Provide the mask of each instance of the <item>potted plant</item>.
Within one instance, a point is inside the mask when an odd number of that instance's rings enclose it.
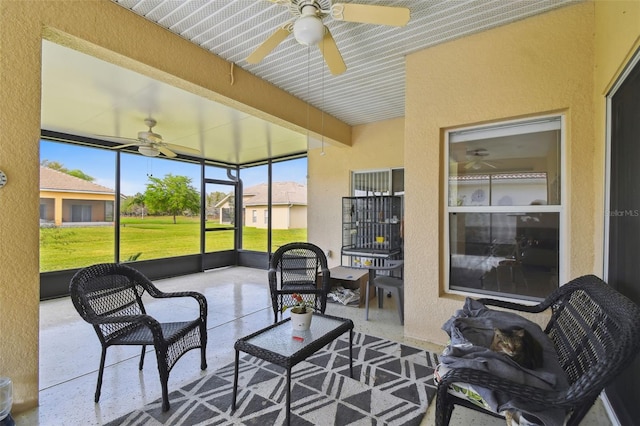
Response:
[[[314,305],[312,302],[305,301],[301,295],[295,292],[291,297],[295,303],[289,307],[287,306],[283,307],[283,311],[289,308],[292,326],[293,330],[300,331],[304,331],[309,330],[311,322]]]

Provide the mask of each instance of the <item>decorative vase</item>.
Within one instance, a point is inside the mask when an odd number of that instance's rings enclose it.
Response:
[[[312,318],[313,311],[311,309],[307,309],[305,313],[300,313],[296,312],[296,308],[292,308],[290,311],[292,330],[297,331],[305,331],[309,330]]]

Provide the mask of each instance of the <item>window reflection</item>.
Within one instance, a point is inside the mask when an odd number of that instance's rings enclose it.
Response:
[[[449,138],[448,178],[449,276],[448,288],[453,290],[529,299],[541,299],[558,286],[559,276],[560,219],[561,201],[561,117],[548,117],[518,122],[510,122],[449,132]]]
[[[474,290],[515,294],[537,298],[542,298],[556,287],[559,262],[559,213],[525,212],[527,213],[449,213],[450,237],[450,288],[458,290]]]

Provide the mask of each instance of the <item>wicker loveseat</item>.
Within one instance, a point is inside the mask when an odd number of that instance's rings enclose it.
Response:
[[[617,377],[634,359],[640,348],[640,308],[630,300],[616,291],[596,276],[588,275],[576,279],[560,287],[538,305],[530,306],[489,299],[479,299],[485,306],[491,305],[522,312],[539,313],[551,308],[551,316],[544,331],[553,344],[561,367],[566,373],[569,387],[556,391],[543,390],[532,386],[527,386],[471,368],[458,368],[449,370],[439,380],[436,405],[436,422],[437,426],[448,425],[454,406],[461,405],[496,416],[500,415],[456,394],[455,390],[466,387],[470,389],[482,387],[508,396],[511,400],[543,410],[560,409],[565,412],[567,425],[578,425],[605,387]]]

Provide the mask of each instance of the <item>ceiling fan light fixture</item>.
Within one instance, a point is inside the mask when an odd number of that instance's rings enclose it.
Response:
[[[143,155],[150,157],[154,157],[159,156],[160,152],[159,150],[153,147],[147,146],[139,146],[137,151]]]
[[[315,45],[323,39],[325,30],[322,20],[314,14],[307,14],[297,19],[293,26],[293,33],[295,38],[300,44],[307,45]]]

